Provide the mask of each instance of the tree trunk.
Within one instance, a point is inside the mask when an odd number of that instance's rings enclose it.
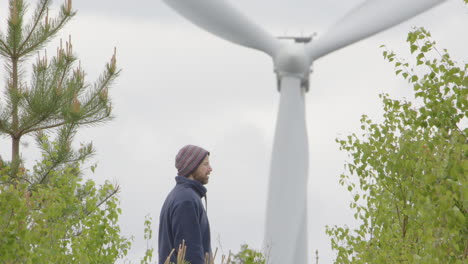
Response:
[[[19,119],[18,106],[18,102],[15,98],[12,102],[12,136],[11,134],[12,140],[12,176],[16,176],[19,167],[20,155],[19,151],[20,141],[21,136],[19,133]],[[18,82],[18,58],[12,57],[12,81],[10,89],[12,89],[15,97],[19,91]]]

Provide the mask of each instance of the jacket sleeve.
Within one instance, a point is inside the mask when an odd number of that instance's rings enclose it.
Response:
[[[171,227],[174,235],[174,239],[176,250],[176,252],[184,239],[185,241],[186,249],[186,253],[185,260],[193,264],[205,264],[202,242],[202,238],[200,225],[196,205],[191,201],[184,201],[175,207],[173,217],[172,225]]]

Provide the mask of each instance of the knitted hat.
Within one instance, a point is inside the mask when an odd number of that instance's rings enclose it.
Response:
[[[203,160],[209,153],[208,151],[200,147],[193,145],[187,145],[180,149],[176,157],[175,162],[175,166],[178,171],[178,176],[183,176],[185,177],[191,174],[200,165]]]

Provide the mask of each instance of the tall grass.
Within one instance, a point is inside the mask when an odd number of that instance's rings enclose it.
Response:
[[[234,255],[230,251],[228,256],[222,255],[220,264],[268,264],[268,258],[261,253],[254,250],[248,248],[248,245],[242,245],[240,252]],[[170,262],[171,256],[175,253],[175,249],[172,250],[169,255],[165,260],[164,264],[189,264],[189,262],[185,260],[186,250],[185,240],[179,247],[177,252],[176,263]],[[215,261],[217,254],[218,249],[216,249],[214,255],[206,253],[205,258],[205,264],[215,264]],[[317,249],[315,252],[315,264],[319,264],[319,253]]]
[[[165,264],[188,264],[189,262],[185,260],[186,251],[186,247],[184,239],[181,245],[180,244],[177,253],[176,259],[176,263],[170,262],[171,256],[174,254],[175,250],[173,248],[169,255],[166,259],[164,263]],[[215,259],[217,254],[217,250],[216,248],[214,255],[212,255],[208,253],[205,254],[205,264],[214,264]],[[230,251],[227,257],[224,255],[221,256],[221,264],[233,264],[231,258],[231,253]]]

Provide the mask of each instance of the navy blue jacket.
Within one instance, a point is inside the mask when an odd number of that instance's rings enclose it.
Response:
[[[206,189],[202,184],[197,181],[182,177],[177,175],[176,179],[176,185],[167,197],[161,210],[159,228],[159,263],[163,264],[172,249],[176,249],[171,258],[171,262],[175,263],[178,249],[184,239],[187,247],[185,260],[193,264],[204,264],[205,254],[207,253],[211,254],[210,229],[206,212],[201,200],[206,194]]]

